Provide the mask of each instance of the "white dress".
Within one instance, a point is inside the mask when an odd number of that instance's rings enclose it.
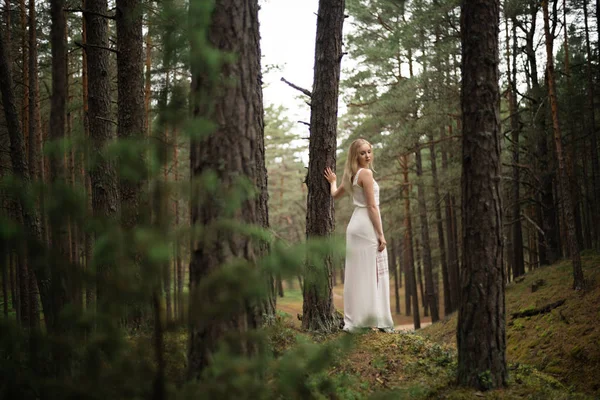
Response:
[[[352,188],[353,201],[355,208],[346,231],[346,249],[344,295],[344,330],[351,331],[356,328],[368,327],[393,328],[393,322],[390,309],[389,288],[389,277],[387,253],[387,248],[382,252],[377,251],[378,241],[375,229],[369,217],[364,189],[357,184],[358,177],[362,169],[359,169],[354,178]],[[374,192],[375,202],[379,207],[379,185],[374,181]]]

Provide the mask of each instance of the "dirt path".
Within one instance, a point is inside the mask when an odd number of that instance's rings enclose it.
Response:
[[[397,325],[395,326],[395,330],[400,331],[414,331],[414,324],[403,324],[401,325]],[[427,327],[427,326],[431,325],[431,322],[422,322],[421,324],[421,328]]]

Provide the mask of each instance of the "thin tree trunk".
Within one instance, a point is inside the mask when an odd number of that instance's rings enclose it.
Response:
[[[391,253],[392,259],[390,266],[392,270],[394,281],[395,308],[397,314],[401,313],[400,299],[399,294],[399,284],[400,274],[397,263],[398,257],[397,240],[392,239]]]
[[[508,94],[509,100],[512,152],[512,160],[513,166],[512,170],[511,211],[511,243],[513,278],[520,276],[525,274],[523,247],[523,239],[521,219],[520,194],[520,166],[519,168],[520,156],[519,138],[521,126],[519,119],[516,86],[517,68],[517,48],[516,26],[513,20],[512,35],[512,72],[511,69],[511,60],[507,59],[508,65],[508,73],[510,81],[510,86]]]
[[[31,183],[27,158],[25,152],[25,145],[18,115],[13,88],[13,82],[9,56],[3,39],[0,34],[0,89],[2,96],[6,121],[10,142],[10,154],[14,175],[20,179],[26,189]],[[43,258],[43,252],[39,247],[41,243],[41,231],[39,217],[36,212],[21,204],[19,207],[23,225],[28,236],[27,240],[33,246],[27,249],[27,253],[35,255],[35,259],[30,259],[30,266],[36,270],[36,276],[39,280],[38,285],[42,291],[41,296],[44,306],[44,313],[48,322],[53,320],[55,308],[52,307],[50,285],[50,276],[44,264],[41,264],[39,258]],[[13,300],[19,297],[17,285]],[[47,323],[50,328],[53,324]]]
[[[28,46],[27,25],[27,8],[25,4],[25,0],[19,0],[19,4],[21,28],[21,50],[22,80],[23,94],[21,108],[21,124],[24,137],[26,155],[28,152],[30,143],[29,136],[29,103],[30,99],[28,95],[30,86],[29,81],[30,74],[29,73]]]
[[[592,65],[592,54],[589,35],[588,18],[588,0],[583,0],[585,34],[586,56],[587,56],[586,69],[588,104],[589,121],[588,125],[589,129],[588,135],[590,136],[591,159],[592,175],[594,192],[593,201],[593,226],[600,226],[600,163],[598,151],[598,143],[597,132],[595,123],[594,88],[594,79]],[[600,237],[594,238],[594,247],[600,247]],[[575,201],[573,206],[578,206]],[[596,231],[596,236],[599,236]]]
[[[29,139],[29,168],[32,181],[42,181],[41,145],[42,147],[41,134],[40,99],[39,92],[37,44],[37,20],[35,4],[35,0],[29,0],[29,42],[28,46],[29,52]],[[31,297],[30,302],[32,315],[37,316],[32,322],[36,328],[39,322],[39,308],[38,296],[39,292],[35,277],[35,273],[31,270],[30,277],[30,293]],[[42,210],[43,200],[39,199],[37,206],[39,210]],[[42,223],[42,232],[45,230]]]
[[[424,288],[423,282],[422,261],[421,248],[419,239],[416,239],[415,243],[416,255],[416,264],[417,274],[418,288],[420,291],[422,306],[424,310],[424,317],[429,317],[428,297]]]
[[[461,288],[457,332],[458,364],[458,384],[482,389],[506,387],[508,375],[506,359],[505,308],[504,288],[505,283],[503,253],[502,204],[500,183],[501,169],[499,73],[498,42],[500,7],[499,0],[468,0],[462,3],[461,16],[462,67],[461,101],[463,141],[462,158],[462,250],[463,265],[460,278]]]
[[[82,51],[82,93],[83,115],[83,124],[84,136],[86,140],[91,140],[89,128],[89,110],[88,71],[88,56],[87,51]],[[90,230],[87,228],[84,239],[85,267],[89,274],[92,262],[93,240],[93,236]],[[93,215],[91,180],[90,175],[86,173],[86,168],[82,167],[82,179],[85,189],[88,215]],[[95,286],[89,280],[85,287],[85,304],[87,309],[91,310],[94,300]],[[84,46],[87,44],[87,23],[85,17],[82,20],[82,42]],[[84,154],[85,159],[83,164],[90,166],[90,152]],[[82,9],[86,9],[86,0],[82,0]]]
[[[3,304],[3,313],[5,318],[8,318],[8,314],[9,308],[8,309],[9,299],[8,294],[9,274],[8,267],[10,263],[10,248],[7,242],[3,243],[2,254],[2,282]]]
[[[404,203],[405,218],[404,222],[405,228],[405,239],[407,255],[406,262],[407,272],[408,270],[407,280],[410,284],[410,290],[411,298],[407,298],[406,302],[408,308],[412,302],[412,311],[415,330],[420,329],[420,319],[418,295],[416,279],[415,263],[412,242],[412,221],[410,203],[410,190],[408,166],[408,156],[403,156],[400,160],[404,181],[405,196]],[[406,315],[410,315],[409,311]]]
[[[548,93],[550,102],[553,125],[555,149],[558,161],[559,175],[558,173],[566,221],[568,246],[570,251],[573,265],[573,289],[578,290],[583,289],[585,285],[578,245],[576,237],[572,198],[570,190],[562,145],[562,141],[558,113],[558,105],[555,88],[553,54],[553,37],[550,32],[549,24],[548,5],[548,0],[542,0],[542,5],[544,16],[544,30],[546,43],[547,65],[547,69]]]
[[[146,136],[150,136],[150,129],[151,111],[150,107],[151,95],[152,94],[151,89],[152,88],[151,84],[152,70],[151,72],[152,62],[152,37],[150,34],[150,27],[148,24],[145,42],[145,71],[144,94],[144,110],[145,114],[144,128],[144,132]]]
[[[421,225],[421,232],[423,256],[423,261],[425,284],[425,294],[427,297],[427,305],[431,314],[433,324],[439,320],[439,306],[436,294],[434,279],[429,232],[429,226],[427,214],[427,209],[425,195],[425,190],[423,180],[423,173],[421,155],[421,150],[419,149],[415,152],[416,156],[417,186],[418,198],[419,214]]]
[[[431,160],[431,167],[433,182],[434,193],[435,211],[438,238],[440,253],[440,262],[442,270],[442,278],[444,294],[444,315],[448,315],[452,313],[454,309],[452,302],[452,298],[450,282],[445,239],[441,209],[441,198],[439,190],[439,183],[437,171],[437,158],[435,150],[435,145],[432,144],[430,148]],[[434,138],[431,134],[428,139],[433,142]],[[443,138],[444,131],[444,127],[441,130]]]

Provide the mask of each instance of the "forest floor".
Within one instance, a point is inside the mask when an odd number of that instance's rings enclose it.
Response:
[[[554,265],[529,272],[520,282],[508,284],[506,291],[508,386],[500,390],[480,391],[458,387],[455,382],[457,363],[455,338],[456,314],[450,315],[442,321],[417,331],[401,331],[391,334],[368,330],[361,334],[348,334],[341,331],[330,335],[311,334],[300,330],[297,315],[301,295],[299,290],[288,290],[285,299],[279,299],[278,315],[271,327],[267,328],[268,339],[273,353],[268,381],[273,387],[274,398],[395,399],[534,399],[546,400],[600,399],[600,329],[598,322],[600,315],[600,255],[584,254],[582,258],[588,285],[586,291],[576,292],[571,289],[572,279],[570,262],[564,260]],[[165,343],[166,371],[169,382],[181,382],[185,381],[187,334],[182,332],[167,337]],[[512,314],[542,307],[565,299],[564,304],[546,313],[529,317],[513,318]],[[292,397],[281,394],[277,389],[280,379],[295,387]],[[532,292],[532,284],[538,284],[537,290]],[[341,309],[338,296],[335,305]],[[293,378],[281,378],[287,374]]]
[[[522,281],[509,284],[506,288],[507,342],[507,361],[514,363],[527,364],[552,377],[574,390],[587,393],[600,400],[600,254],[583,253],[582,258],[584,274],[587,282],[587,288],[583,291],[572,291],[572,263],[568,260],[563,260],[552,266],[539,268],[526,274]],[[419,332],[425,339],[456,348],[456,335],[457,315],[452,316]],[[564,300],[564,304],[546,313],[531,316],[514,318],[511,314],[540,308]],[[532,286],[543,280],[542,284],[532,293]]]
[[[300,327],[301,323],[297,316],[302,313],[302,293],[297,284],[290,287],[289,283],[284,286],[284,297],[278,297],[277,302],[277,309],[294,317],[291,321],[295,326]],[[394,312],[395,304],[395,294],[393,282],[390,280],[390,304],[392,308],[392,316],[396,330],[414,330],[414,325],[413,316],[405,314],[405,292],[403,286],[399,290],[399,295],[401,308],[401,313]],[[343,313],[343,292],[344,288],[343,284],[339,283],[333,287],[334,304],[337,310]],[[421,327],[423,328],[431,324],[431,316],[425,316],[425,310],[421,303],[420,308],[420,317]],[[443,293],[439,295],[441,298],[440,310],[443,310]]]
[[[600,399],[600,279],[600,255],[584,253],[582,257],[587,286],[585,291],[576,292],[571,289],[572,281],[571,262],[564,260],[552,266],[540,268],[530,272],[517,282],[507,285],[506,294],[507,336],[507,358],[509,365],[509,385],[506,389],[484,392],[457,388],[454,382],[456,371],[456,313],[433,325],[415,332],[400,332],[396,334],[373,332],[353,336],[353,347],[329,368],[329,374],[340,380],[340,398],[362,398],[383,391],[395,398],[502,399],[522,398],[545,399]],[[295,338],[307,335],[298,330],[297,308],[302,296],[291,291],[288,299],[279,299],[279,308],[289,340],[280,340],[287,335],[278,330],[274,340],[275,348],[279,346],[282,353],[294,347]],[[513,318],[512,313],[534,310],[562,300],[564,304],[545,313],[533,316]],[[336,308],[341,309],[339,299],[336,295]],[[349,336],[341,332],[333,337]],[[533,292],[532,285],[538,286]]]

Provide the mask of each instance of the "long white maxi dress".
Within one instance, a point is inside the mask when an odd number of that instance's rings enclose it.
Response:
[[[355,208],[346,231],[346,249],[344,295],[344,330],[351,331],[356,328],[368,327],[393,328],[393,322],[390,309],[389,288],[389,278],[387,248],[382,252],[378,251],[378,241],[375,229],[369,217],[364,189],[356,184],[362,168],[357,171],[353,180],[352,193]],[[374,181],[374,191],[375,203],[379,207],[379,185]]]

